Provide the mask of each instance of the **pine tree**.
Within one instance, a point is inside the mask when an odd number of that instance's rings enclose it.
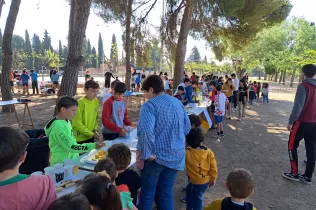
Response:
[[[25,40],[24,51],[27,58],[26,63],[26,68],[30,69],[33,68],[33,61],[32,48],[30,38],[28,31],[29,30],[25,30]]]
[[[93,47],[91,51],[92,63],[92,68],[97,68],[97,56],[95,47]]]
[[[45,28],[44,35],[44,36],[42,44],[42,52],[46,52],[44,51],[49,50],[53,51],[53,49],[51,43],[51,36],[50,38],[49,34]]]
[[[61,63],[63,63],[63,50],[61,40],[59,40],[59,45],[58,52],[59,58]]]
[[[67,46],[64,45],[62,50],[63,64],[65,66],[66,66],[66,62],[68,55],[69,51]]]
[[[199,62],[201,61],[201,57],[197,47],[195,46],[194,46],[191,51],[191,53],[189,57],[188,61],[193,62]]]
[[[99,34],[98,47],[98,63],[99,67],[101,67],[100,65],[102,64],[103,60],[102,56],[104,56],[103,43],[102,37],[100,32]]]
[[[91,55],[91,51],[92,53],[91,49],[92,50],[91,48],[91,44],[89,38],[87,44],[86,53],[87,55]]]
[[[34,51],[33,55],[34,59],[34,67],[39,70],[40,69],[41,69],[42,64],[41,57],[42,59],[41,48],[42,44],[40,39],[38,35],[34,33],[32,40],[32,47]]]
[[[208,63],[207,56],[205,55],[204,59],[204,63]]]
[[[112,36],[112,39],[111,48],[110,55],[111,65],[116,69],[114,70],[118,70],[116,68],[118,65],[118,50],[117,46],[116,37],[114,33]]]

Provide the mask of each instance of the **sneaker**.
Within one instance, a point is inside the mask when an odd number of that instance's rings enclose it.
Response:
[[[307,177],[303,175],[299,175],[299,180],[300,180],[307,184],[311,184],[311,178]]]
[[[292,172],[286,173],[284,173],[286,172],[282,173],[282,176],[287,179],[294,181],[299,181],[299,176],[297,175],[293,175]]]
[[[186,203],[186,197],[182,198],[179,200],[183,203]]]
[[[224,134],[220,134],[220,137],[224,137],[225,135]]]

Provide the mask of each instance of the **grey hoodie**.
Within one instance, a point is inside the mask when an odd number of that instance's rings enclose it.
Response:
[[[307,92],[305,88],[301,85],[299,85],[297,89],[296,96],[295,95],[294,105],[292,109],[292,112],[289,119],[289,124],[291,125],[295,124],[294,123],[299,117],[305,104],[307,97]],[[303,81],[304,82],[306,82],[316,87],[316,79],[312,78],[308,78]]]

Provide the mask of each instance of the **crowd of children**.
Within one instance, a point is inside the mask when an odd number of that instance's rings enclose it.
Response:
[[[57,199],[53,182],[48,176],[29,175],[19,174],[19,168],[26,158],[29,138],[24,132],[4,125],[0,130],[0,135],[4,137],[0,140],[0,198],[0,209],[18,209],[33,210],[48,209],[83,210],[87,209],[100,210],[137,210],[141,181],[139,174],[128,168],[131,162],[131,151],[125,144],[114,144],[108,150],[108,157],[99,161],[94,168],[94,172],[84,178],[75,192],[61,197]],[[93,149],[98,149],[104,146],[103,139],[111,140],[121,136],[127,136],[126,126],[132,125],[128,119],[126,103],[122,96],[126,89],[126,84],[115,80],[111,85],[112,89],[111,95],[103,103],[102,120],[103,128],[101,132],[98,126],[99,103],[97,97],[99,87],[98,83],[89,79],[84,85],[85,95],[77,101],[70,97],[63,97],[58,100],[56,108],[59,113],[45,125],[45,134],[49,137],[50,159],[50,164],[62,163],[66,159],[77,159],[80,153],[87,152]],[[191,129],[186,138],[186,170],[188,178],[185,201],[187,205],[187,210],[202,210],[203,195],[208,188],[214,186],[218,175],[216,161],[213,151],[203,144],[204,136],[200,127],[201,122],[198,116],[190,114]],[[217,137],[224,137],[223,121],[228,105],[232,100],[232,92],[235,88],[230,78],[224,83],[221,78],[219,82],[204,75],[201,82],[191,81],[187,77],[179,87],[175,96],[184,104],[191,103],[201,100],[200,96],[208,96],[212,101],[211,111],[214,121],[217,126]],[[204,207],[205,210],[230,209],[240,209],[237,207],[243,206],[247,209],[254,209],[251,204],[244,202],[247,197],[253,194],[253,179],[250,173],[243,169],[236,169],[229,174],[226,184],[231,196],[222,200],[218,200]],[[241,81],[238,93],[239,105],[248,102],[249,94],[246,82]],[[269,87],[265,86],[261,90]]]

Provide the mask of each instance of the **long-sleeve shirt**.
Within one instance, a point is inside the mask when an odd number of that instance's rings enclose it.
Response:
[[[194,103],[194,100],[192,99],[193,95],[193,90],[192,86],[188,85],[190,86],[185,87],[185,91],[186,99],[187,99],[189,103]]]
[[[78,108],[76,112],[76,114],[72,121],[72,126],[77,142],[81,142],[90,139],[94,136],[94,131],[98,131],[98,121],[99,103],[98,99],[89,100],[85,97],[83,97],[78,100]]]
[[[123,99],[119,100],[115,100],[113,96],[112,96],[107,100],[105,101],[103,105],[102,118],[102,122],[104,127],[103,129],[103,133],[118,133],[123,129],[124,125],[129,126],[133,125],[132,124],[128,119],[128,114],[127,110],[126,101]]]
[[[95,143],[90,143],[78,144],[72,130],[71,122],[67,120],[61,120],[54,118],[52,118],[45,127],[45,132],[49,139],[49,146],[51,153],[50,164],[53,165],[57,163],[62,163],[66,159],[74,159],[78,158],[80,153],[87,152],[95,148]]]
[[[137,148],[141,153],[142,160],[147,160],[152,154],[156,157],[155,161],[159,164],[166,167],[177,170],[183,170],[185,165],[185,136],[189,133],[191,126],[189,118],[181,102],[176,98],[163,93],[162,93],[144,103],[140,111],[139,119],[137,129],[138,143]]]

